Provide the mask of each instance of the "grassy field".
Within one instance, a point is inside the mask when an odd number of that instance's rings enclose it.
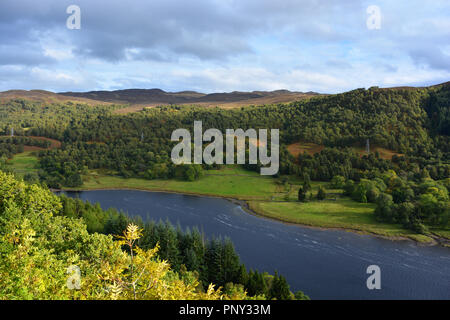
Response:
[[[38,169],[37,170],[38,161],[37,157],[31,152],[24,152],[14,156],[13,159],[9,160],[8,162],[8,166],[19,176],[23,177],[25,174],[30,173],[37,173]]]
[[[10,169],[14,171],[17,176],[22,177],[28,173],[38,173],[38,159],[35,153],[40,150],[44,150],[44,148],[33,146],[24,146],[24,152],[17,154],[11,159],[9,159],[7,163]],[[26,136],[29,138],[45,141],[49,141],[51,144],[49,149],[52,149],[61,147],[61,142],[57,140],[44,137],[32,136]],[[0,138],[10,137],[8,136],[0,136]]]
[[[223,197],[230,197],[241,200],[285,200],[287,195],[290,200],[297,200],[297,193],[300,186],[300,182],[299,178],[289,177],[289,183],[282,185],[277,180],[267,176],[262,176],[257,172],[247,171],[238,166],[228,166],[220,170],[210,170],[204,171],[204,176],[200,179],[193,182],[178,180],[164,180],[160,179],[152,180],[148,180],[136,178],[130,178],[126,179],[121,177],[95,171],[91,171],[88,175],[83,176],[84,185],[79,190],[106,189],[114,189],[127,188],[158,191],[165,191],[196,194]],[[316,193],[319,185],[324,185],[327,183],[319,182],[312,182],[312,192]]]
[[[435,228],[430,228],[430,231],[438,236],[443,238],[450,239],[450,230],[446,229],[446,230]]]
[[[262,200],[269,199],[273,194],[277,192],[277,187],[272,178],[260,176],[258,173],[246,171],[237,167],[231,167],[221,170],[213,170],[205,171],[205,175],[199,180],[194,182],[175,180],[149,180],[133,178],[125,179],[120,177],[105,175],[92,171],[87,175],[83,176],[84,184],[80,189],[110,189],[131,188],[138,189],[166,191],[228,197],[245,200]]]
[[[267,217],[287,222],[318,227],[331,228],[340,228],[383,236],[390,237],[407,237],[419,241],[429,242],[431,239],[425,236],[416,234],[404,228],[400,225],[381,223],[377,222],[374,217],[373,212],[375,205],[367,203],[359,203],[346,198],[338,198],[335,200],[327,200],[319,201],[315,200],[306,203],[294,202],[295,201],[285,202],[249,201],[249,209]]]

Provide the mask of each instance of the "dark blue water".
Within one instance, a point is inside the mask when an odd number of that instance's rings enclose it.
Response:
[[[248,214],[239,206],[224,199],[190,196],[186,195],[123,190],[111,190],[107,191],[87,191],[67,194],[92,202],[99,202],[103,209],[113,207],[126,211],[131,216],[139,215],[144,219],[169,220],[174,224],[179,223],[183,228],[196,226],[208,236],[227,236],[231,238],[242,260],[248,268],[252,268],[272,273],[277,270],[286,277],[293,291],[302,290],[313,299],[450,299],[450,249],[438,246],[426,247],[417,245],[409,241],[393,241],[336,230],[322,230],[285,224]],[[369,265],[378,265],[381,269],[381,290],[369,290],[366,285],[367,275],[366,270]]]

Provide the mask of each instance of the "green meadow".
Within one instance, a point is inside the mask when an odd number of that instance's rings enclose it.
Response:
[[[15,174],[21,177],[28,173],[37,173],[38,160],[36,156],[30,151],[17,154],[11,159],[7,163],[10,168],[15,172]]]
[[[388,237],[405,237],[422,242],[428,242],[432,240],[429,237],[416,234],[400,225],[381,223],[375,220],[373,212],[375,205],[370,203],[359,203],[344,197],[333,200],[325,200],[319,201],[315,200],[308,202],[293,202],[295,201],[283,202],[249,201],[249,208],[253,211],[264,216],[281,221],[317,227],[330,228],[338,228]]]
[[[251,200],[249,199],[261,200],[270,199],[272,195],[277,192],[277,186],[274,182],[273,178],[261,176],[258,173],[246,171],[237,167],[233,167],[220,170],[212,170],[204,171],[204,176],[200,179],[193,182],[177,180],[149,180],[134,178],[124,178],[103,174],[93,171],[83,177],[84,184],[80,189],[115,189],[128,188],[159,191],[164,191],[206,195],[224,197],[230,197],[242,200]]]

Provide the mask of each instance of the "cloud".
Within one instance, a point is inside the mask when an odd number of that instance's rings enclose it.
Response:
[[[434,50],[428,50],[425,48],[418,47],[410,50],[409,54],[414,61],[418,64],[424,64],[434,69],[441,70],[443,69],[450,70],[450,55],[443,53],[439,47]]]
[[[159,87],[172,91],[190,89],[204,91],[289,89],[303,91],[336,92],[369,85],[398,85],[432,83],[448,79],[450,72],[448,41],[450,37],[450,4],[445,1],[428,2],[426,6],[418,0],[403,3],[384,0],[375,1],[293,0],[274,1],[270,0],[194,0],[190,1],[170,0],[135,0],[131,1],[89,0],[1,0],[0,5],[0,68],[9,72],[10,80],[0,73],[0,90],[29,87],[59,90],[87,90],[138,87]],[[366,7],[376,3],[382,10],[381,30],[368,30],[366,26]],[[67,30],[66,25],[66,8],[73,3],[81,7],[81,30]]]
[[[94,87],[98,87],[98,83],[94,75],[69,72],[65,70],[54,69],[50,70],[37,67],[30,68],[25,66],[0,66],[0,88],[4,88],[4,90],[17,89],[25,89],[29,90],[38,89],[43,89],[56,92],[67,91],[72,90],[74,86],[84,91],[87,91]]]

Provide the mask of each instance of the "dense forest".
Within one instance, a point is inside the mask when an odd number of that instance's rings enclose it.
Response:
[[[37,102],[17,100],[0,105],[0,125],[7,134],[12,126],[18,134],[50,137],[63,141],[62,148],[41,152],[41,176],[51,187],[74,186],[83,182],[79,178],[86,169],[109,169],[111,173],[129,177],[134,176],[148,179],[181,177],[198,178],[200,174],[186,174],[187,168],[177,169],[170,160],[170,152],[174,144],[170,142],[171,132],[178,128],[192,129],[194,120],[201,120],[204,128],[216,128],[224,132],[228,128],[279,128],[282,146],[295,142],[304,141],[325,145],[325,150],[313,156],[302,155],[296,160],[282,147],[281,158],[280,174],[297,174],[301,176],[306,172],[314,179],[328,181],[336,174],[356,180],[360,178],[369,178],[378,172],[394,169],[410,172],[426,168],[433,179],[446,179],[449,175],[449,158],[450,146],[448,133],[450,93],[450,85],[446,84],[441,86],[416,89],[359,89],[342,94],[314,98],[285,105],[271,105],[227,110],[216,108],[166,106],[146,109],[140,112],[123,115],[111,113],[120,106],[107,106],[93,107],[68,103],[63,105],[53,104],[44,106]],[[369,138],[372,145],[391,149],[402,155],[391,161],[385,161],[373,155],[361,158],[351,152],[348,147],[363,145]]]
[[[126,115],[101,115],[88,117],[84,116],[70,122],[68,126],[57,138],[63,141],[63,148],[41,153],[42,178],[55,188],[62,185],[74,186],[73,181],[82,182],[78,177],[86,169],[109,169],[111,173],[129,177],[133,176],[149,179],[188,176],[170,162],[170,153],[174,143],[170,142],[171,132],[178,128],[192,129],[194,120],[201,120],[204,128],[216,128],[224,132],[228,128],[279,128],[281,143],[285,146],[291,142],[304,141],[325,145],[325,149],[313,157],[305,155],[296,160],[282,147],[280,158],[280,174],[297,174],[301,176],[307,171],[313,179],[328,181],[335,175],[342,175],[351,179],[367,178],[390,169],[409,171],[427,169],[433,179],[446,179],[449,175],[449,136],[445,134],[448,122],[449,85],[424,89],[360,89],[337,95],[315,98],[286,105],[275,105],[226,110],[217,108],[185,107],[170,106],[153,108]],[[361,158],[351,152],[348,147],[364,144],[368,138],[372,144],[393,150],[401,154],[392,161],[385,161],[373,155]]]
[[[69,102],[61,103],[45,103],[37,101],[22,99],[11,100],[0,102],[0,135],[10,135],[12,129],[14,129],[14,134],[17,136],[29,135],[27,136],[42,136],[50,138],[60,139],[68,126],[75,121],[86,120],[109,114],[113,111],[121,107],[117,105],[102,105],[94,106],[85,104]]]
[[[126,216],[114,210],[103,211],[98,206],[65,197],[58,197],[43,187],[16,180],[13,176],[0,172],[0,269],[0,299],[255,299],[308,299],[301,291],[292,294],[285,279],[277,273],[273,276],[252,271],[248,272],[241,263],[230,241],[212,240],[207,242],[198,231],[184,232],[167,224],[148,224],[143,227],[130,221]],[[81,273],[80,278],[72,278],[78,275],[67,272],[74,268]],[[76,289],[68,284],[71,280]],[[110,233],[116,235],[115,241]]]

